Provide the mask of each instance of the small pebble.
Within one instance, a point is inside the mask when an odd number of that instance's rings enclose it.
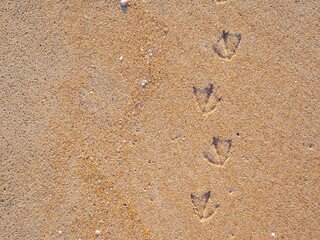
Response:
[[[275,237],[276,235],[275,231],[274,233],[273,231],[271,234],[272,237]]]
[[[60,230],[58,231],[59,235],[62,235],[62,231]]]
[[[128,5],[129,1],[130,0],[121,0],[120,3],[122,7],[126,7]]]
[[[102,231],[96,230],[95,233],[96,236],[99,236],[101,232]]]
[[[124,57],[122,56],[120,56],[119,60],[122,61]]]
[[[129,4],[129,0],[121,0],[120,3],[122,10],[123,13],[126,13],[127,11],[128,6]]]
[[[147,84],[147,80],[142,80],[142,82],[141,83],[143,88],[145,88]]]

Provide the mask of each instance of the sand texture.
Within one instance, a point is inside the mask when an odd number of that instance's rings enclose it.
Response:
[[[283,0],[279,1],[239,0],[186,0],[182,1],[148,0],[131,0],[129,6],[121,8],[120,1],[102,0],[30,0],[1,0],[0,6],[0,239],[56,239],[75,240],[82,239],[142,240],[146,239],[165,240],[283,239],[314,240],[320,239],[320,150],[320,5],[318,0]]]

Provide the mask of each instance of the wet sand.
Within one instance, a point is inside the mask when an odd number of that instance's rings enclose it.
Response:
[[[319,192],[320,97],[319,6],[318,1],[219,1],[132,1],[124,13],[118,1],[82,1],[1,1],[0,6],[1,32],[0,89],[1,123],[0,168],[0,239],[268,239],[320,239]]]

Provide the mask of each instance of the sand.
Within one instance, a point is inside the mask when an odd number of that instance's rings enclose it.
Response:
[[[72,1],[5,1],[0,2],[0,55],[0,138],[0,214],[0,239],[259,239],[320,239],[319,183],[320,163],[319,145],[320,117],[319,99],[320,94],[319,1],[268,1],[238,0],[220,1],[188,0],[184,1],[132,0],[126,10],[122,9],[119,1],[86,0]]]

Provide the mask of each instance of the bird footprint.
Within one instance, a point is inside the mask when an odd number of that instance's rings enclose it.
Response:
[[[232,141],[230,139],[226,140],[222,140],[218,138],[214,137],[213,136],[213,140],[211,144],[208,149],[204,152],[204,157],[211,163],[215,165],[220,165],[220,166],[224,165],[225,161],[227,160],[228,156],[231,146]]]
[[[216,96],[215,91],[213,84],[209,84],[208,86],[204,88],[194,87],[193,88],[196,99],[199,107],[202,113],[206,114],[210,114],[215,109],[218,102],[221,101],[221,98]]]
[[[211,198],[211,191],[209,191],[199,196],[195,196],[197,195],[193,193],[191,195],[191,199],[193,206],[193,210],[195,214],[199,217],[201,222],[204,221],[208,220],[215,212],[216,209],[220,207],[221,206],[217,203],[213,202],[213,201]]]
[[[231,34],[228,32],[224,30],[223,29],[221,37],[219,39],[213,46],[213,50],[222,58],[229,60],[233,59],[232,58],[236,53],[236,51],[240,43],[241,39],[241,34]]]

